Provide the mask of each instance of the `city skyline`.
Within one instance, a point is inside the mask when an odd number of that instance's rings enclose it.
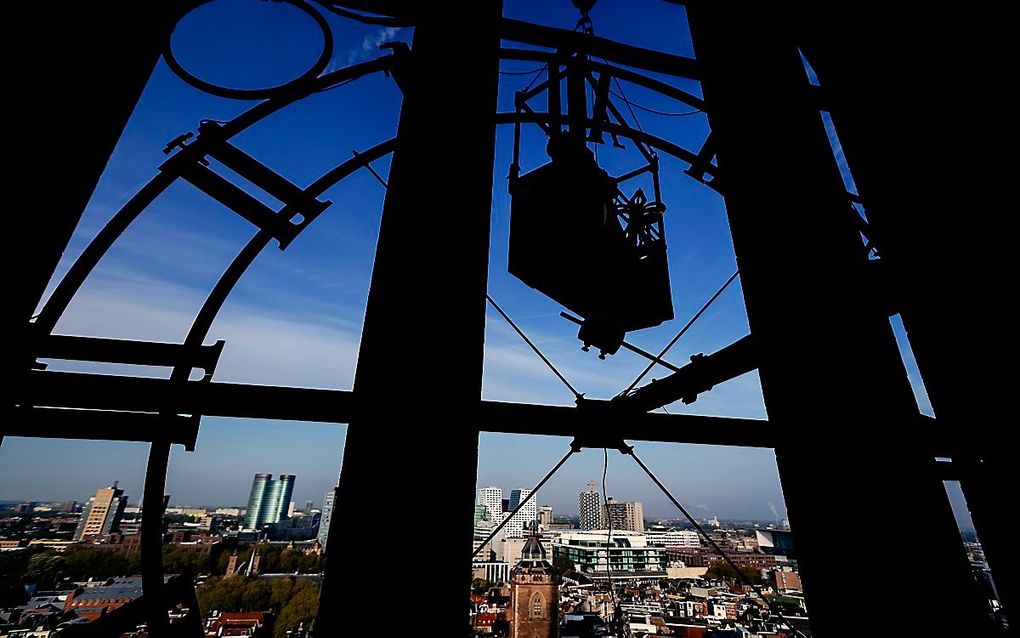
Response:
[[[774,522],[780,523],[788,518],[783,502],[766,501],[762,503],[749,503],[747,511],[723,509],[716,510],[701,502],[688,502],[680,500],[696,518],[709,519],[714,515],[724,520]],[[86,503],[103,480],[90,485],[84,485],[74,491],[56,491],[33,495],[26,493],[24,484],[16,487],[8,485],[0,486],[0,502],[64,503],[71,500]],[[645,506],[645,520],[664,519],[679,519],[683,516],[653,487],[645,492],[617,496],[611,492],[610,496],[619,500],[641,501]],[[580,483],[581,489],[571,492],[571,486],[557,491],[555,499],[547,499],[553,491],[548,485],[535,496],[536,506],[551,505],[557,516],[579,516],[578,493],[583,491],[586,482]],[[168,489],[171,506],[207,508],[228,507],[245,507],[251,485],[250,474],[232,487],[235,499],[202,501],[178,498]],[[958,484],[948,481],[947,488],[960,528],[972,532],[974,527]],[[320,480],[323,490],[312,494],[316,488],[308,485],[310,481],[303,478],[300,491],[295,491],[291,500],[296,503],[308,500],[321,504],[324,492],[332,493],[336,479]],[[128,506],[138,506],[142,489],[142,480],[116,479],[128,499]],[[476,503],[478,490],[495,481],[479,481],[476,491]],[[848,515],[852,513],[852,508],[848,508]]]

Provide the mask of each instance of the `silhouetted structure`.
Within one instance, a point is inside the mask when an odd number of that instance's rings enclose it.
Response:
[[[257,94],[262,101],[227,124],[207,123],[167,145],[168,160],[84,251],[37,314],[39,301],[124,124],[174,25],[192,2],[19,5],[10,21],[35,30],[16,70],[23,99],[13,147],[24,153],[13,182],[33,197],[16,238],[29,257],[19,259],[9,309],[8,408],[0,435],[140,441],[151,443],[142,511],[161,511],[170,445],[193,449],[202,415],[350,423],[335,506],[378,520],[385,514],[375,486],[392,471],[426,475],[445,494],[455,524],[431,549],[444,559],[418,597],[433,626],[452,633],[463,627],[478,431],[529,433],[775,448],[814,628],[822,636],[846,636],[843,553],[826,538],[844,520],[846,503],[864,502],[872,519],[923,521],[927,529],[898,560],[898,570],[924,586],[897,590],[918,634],[983,636],[993,632],[968,567],[941,481],[961,480],[1005,609],[1016,608],[1016,545],[1009,532],[1018,516],[1003,423],[1003,392],[989,393],[996,376],[986,360],[999,344],[961,346],[952,340],[1006,335],[983,324],[1002,298],[975,295],[978,284],[998,272],[981,260],[958,257],[969,248],[984,252],[1009,200],[991,160],[999,132],[981,90],[999,83],[998,55],[964,41],[1000,20],[963,7],[944,12],[886,3],[788,3],[755,5],[728,0],[686,3],[696,60],[502,17],[499,0],[458,3],[352,0],[323,4],[353,18],[414,27],[414,43],[372,60],[323,74],[333,44],[326,34],[323,57],[298,81]],[[622,136],[686,162],[688,175],[724,195],[752,334],[612,403],[580,400],[577,409],[479,401],[494,136],[496,124],[561,126],[569,136]],[[211,381],[223,343],[204,345],[214,317],[255,256],[272,243],[283,249],[330,204],[319,199],[328,187],[393,152],[354,391],[232,385]],[[156,197],[178,180],[187,181],[252,224],[255,234],[217,283],[182,344],[53,334],[58,318],[105,253]],[[405,93],[397,135],[347,160],[306,188],[298,187],[231,144],[229,139],[270,114],[324,88],[385,70]],[[586,80],[606,89],[612,77],[635,83],[708,113],[711,132],[701,149],[691,151],[627,126],[597,94],[592,114],[580,108]],[[353,573],[360,591],[381,591],[390,583],[373,556],[336,552],[327,562],[317,634],[368,635],[374,627],[347,586]],[[143,596],[91,632],[132,627],[145,618],[153,637],[168,634],[167,607],[190,596],[183,578],[163,584],[160,516],[144,516],[142,548]],[[754,368],[759,372],[770,421],[646,413],[675,399],[691,402],[714,385]],[[495,115],[498,60],[538,61],[557,81],[544,113],[528,107]],[[938,419],[920,417],[888,321],[900,314]],[[171,367],[171,379],[50,372],[45,359]],[[416,316],[416,329],[443,347],[443,376],[432,374],[434,360],[403,357],[406,308],[442,307]],[[668,317],[660,297],[649,318],[615,318],[588,342],[608,352],[622,344],[622,331]],[[446,201],[449,166],[459,166],[459,195],[443,212],[459,220],[456,234],[421,211],[421,201]],[[846,192],[819,111],[831,112],[859,191]],[[205,165],[210,156],[284,204],[274,211]],[[442,433],[421,426],[392,433],[392,423],[422,422],[422,413],[443,415]],[[559,299],[585,316],[613,313],[612,306],[575,305],[565,292]],[[329,545],[345,548],[356,530],[333,523]],[[436,100],[435,82],[454,68],[455,92]],[[428,519],[433,505],[423,498],[402,512],[409,519]],[[662,78],[698,80],[704,98],[686,93]],[[409,380],[394,405],[393,361]],[[968,81],[965,95],[945,85],[949,74]],[[808,83],[801,54],[818,74],[820,87]],[[567,114],[561,109],[558,78],[567,81]],[[938,112],[951,96],[954,121]],[[959,307],[981,298],[983,314]],[[435,130],[457,132],[436,145]],[[315,17],[312,5],[292,2]],[[528,188],[527,174],[513,188]]]

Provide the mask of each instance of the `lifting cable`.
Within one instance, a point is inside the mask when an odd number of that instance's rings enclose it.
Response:
[[[696,109],[680,112],[670,112],[662,111],[641,105],[630,100],[622,93],[622,88],[617,81],[617,85],[622,94],[618,94],[610,89],[609,93],[620,99],[630,107],[633,107],[652,114],[668,117],[680,117],[696,115],[704,112],[700,109]],[[634,117],[636,122],[636,115],[631,112]]]
[[[550,369],[564,384],[573,394],[576,400],[584,397],[574,387],[559,371],[552,363],[490,296],[486,293],[486,299],[493,307],[532,349]]]
[[[607,525],[606,571],[609,588],[613,605],[613,619],[615,620],[617,609],[619,605],[616,594],[615,588],[612,580],[611,569],[612,526],[612,521],[608,506],[608,492],[606,486],[606,480],[608,469],[608,448],[603,448],[604,456],[604,464],[602,478],[602,485],[604,509]]]
[[[542,72],[547,68],[547,64],[542,66],[534,69],[523,71],[508,71],[500,70],[497,72],[501,75],[510,76],[527,76]]]
[[[661,360],[678,340],[684,335],[703,314],[739,275],[739,269],[729,277],[729,278],[683,327],[659,353],[654,360],[649,363],[641,373],[630,385],[627,389],[620,393],[620,396],[629,394],[654,366],[657,360]]]

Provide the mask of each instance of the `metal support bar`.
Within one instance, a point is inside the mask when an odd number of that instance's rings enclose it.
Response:
[[[500,35],[502,39],[538,46],[573,51],[602,58],[623,65],[663,74],[692,79],[699,79],[700,69],[697,60],[625,44],[577,32],[538,25],[503,17],[500,23]]]
[[[550,128],[558,132],[560,129],[559,119],[562,115],[561,88],[561,82],[562,76],[560,72],[560,67],[561,63],[558,55],[556,55],[554,60],[548,64],[548,79],[546,83],[542,83],[548,85],[547,101],[547,112],[556,118],[550,124]],[[525,98],[524,107],[530,112],[534,112],[529,105],[525,103],[529,96]],[[542,85],[542,84],[534,88],[533,92],[539,91]]]
[[[646,164],[645,166],[635,169],[617,177],[611,179],[618,184],[638,176],[647,172],[651,172],[654,168],[652,164]]]
[[[652,362],[660,365],[674,372],[680,372],[680,368],[662,359],[643,349],[633,345],[625,341],[621,341],[620,345],[624,348]],[[583,325],[584,321],[565,312],[560,312],[560,316],[577,325]],[[638,170],[637,175],[645,172],[648,168]],[[617,181],[624,179],[618,177]]]
[[[846,189],[812,92],[792,29],[796,8],[746,4],[735,0],[688,3],[689,30],[703,71],[702,85],[723,178],[726,208],[751,332],[754,336],[764,401],[777,436],[776,458],[794,534],[812,628],[817,635],[849,636],[844,604],[846,557],[831,541],[831,532],[845,522],[846,503],[866,501],[872,519],[925,520],[925,533],[914,541],[911,552],[897,555],[898,569],[929,587],[902,589],[899,603],[913,610],[911,634],[982,635],[983,613],[944,487],[932,470],[930,440],[919,435],[917,407],[888,319],[869,295],[865,257],[854,221],[846,214]],[[762,214],[767,202],[779,202],[776,214]]]
[[[696,161],[696,154],[668,141],[648,133],[634,129],[627,125],[614,122],[603,122],[602,127],[605,132],[633,140],[648,162],[653,161],[653,157],[644,146],[646,144],[690,164]],[[525,113],[497,112],[495,116],[497,124],[511,124],[519,122],[534,123],[544,127],[548,123],[557,123],[562,119],[547,113],[533,112],[529,107]],[[707,172],[714,177],[717,172],[716,167],[710,167]],[[593,123],[589,120],[585,124],[590,127]]]
[[[590,72],[595,71],[608,77],[631,83],[646,88],[699,110],[705,111],[705,104],[702,99],[688,92],[667,83],[627,69],[589,59],[587,65]],[[552,65],[557,55],[546,51],[527,49],[511,48],[507,47],[500,50],[501,59],[541,62]],[[539,94],[545,87],[545,83],[537,85],[525,94],[529,98]]]
[[[229,142],[224,141],[209,146],[208,154],[247,179],[280,201],[295,205],[302,204],[301,208],[313,208],[314,199],[305,194],[303,190]],[[207,135],[206,128],[210,124],[204,124],[202,134]]]
[[[715,154],[715,139],[710,131],[699,151],[698,151],[696,159],[684,172],[699,182],[705,182],[705,175],[712,166],[711,161]]]
[[[775,444],[772,428],[767,421],[761,420],[693,415],[655,413],[635,414],[613,413],[597,415],[602,424],[596,427],[605,428],[606,421],[611,422],[615,437],[635,441],[643,441],[770,448]],[[582,408],[483,401],[480,407],[478,421],[480,430],[488,432],[572,437],[593,429],[597,416],[591,411],[584,411],[594,403],[588,399],[583,399]]]
[[[44,339],[37,349],[38,358],[171,367],[178,365],[186,365],[192,368],[199,368],[210,374],[214,370],[225,343],[222,339],[211,345],[204,345],[190,352],[181,344],[63,335],[50,335]]]
[[[585,69],[583,59],[575,56],[567,63],[567,100],[569,136],[582,142],[585,138],[585,124],[588,119]]]
[[[588,140],[595,143],[603,143],[602,128],[602,123],[608,120],[607,110],[609,102],[609,94],[611,78],[610,73],[602,72],[593,86],[594,96],[594,101],[592,111],[592,118],[593,122]]]
[[[196,163],[181,169],[180,176],[257,227],[271,232],[278,241],[281,249],[291,242],[299,230],[297,226],[286,221],[270,208],[246,192],[204,166]]]
[[[84,408],[102,411],[153,412],[168,408],[178,413],[235,418],[273,419],[325,423],[348,423],[357,416],[355,396],[351,391],[193,381],[178,384],[162,379],[66,372],[32,371],[28,375],[23,405]],[[654,441],[758,447],[774,447],[772,428],[766,420],[657,413],[627,414],[624,418],[628,439]],[[575,407],[480,401],[476,418],[480,431],[573,437],[585,424],[585,417]],[[937,420],[918,416],[917,427],[931,442],[932,456],[952,457],[956,451],[944,441],[952,440],[951,433],[943,432]],[[416,407],[429,415],[431,404],[421,404]]]
[[[170,418],[154,413],[58,408],[21,407],[12,409],[3,427],[3,435],[43,438],[151,442],[161,442],[184,445],[189,452],[194,450],[197,437],[200,417],[196,416],[176,416]]]
[[[691,362],[673,374],[660,380],[654,380],[649,384],[613,400],[620,409],[642,412],[650,411],[680,400],[687,404],[693,403],[700,393],[709,391],[714,386],[756,369],[758,365],[758,358],[753,339],[748,335],[710,355],[699,354],[691,357]]]
[[[427,609],[431,633],[454,636],[464,628],[470,558],[466,549],[472,541],[478,436],[475,420],[482,385],[485,321],[485,300],[490,236],[498,75],[500,0],[478,0],[466,3],[431,3],[416,21],[403,99],[379,232],[353,390],[361,409],[348,428],[336,501],[347,511],[358,511],[370,518],[385,517],[389,507],[377,489],[397,472],[407,477],[426,477],[431,488],[441,492],[450,508],[443,532],[430,541],[431,551],[445,557],[443,568],[430,571],[428,584],[417,596],[419,607]],[[359,596],[352,596],[353,574],[357,590],[380,591],[393,584],[371,552],[342,552],[327,554],[315,631],[318,636],[362,636],[378,632],[377,620],[365,614]],[[393,362],[404,355],[407,346],[393,336],[407,329],[408,316],[431,344],[442,344],[443,374],[437,374],[433,357],[406,358],[399,374],[414,381],[395,386]],[[326,539],[329,549],[357,545],[360,532],[342,517],[333,517]],[[409,520],[427,520],[436,514],[428,499],[410,500],[401,513]],[[416,424],[416,405],[431,401],[443,424],[437,428]],[[436,100],[436,77],[449,76],[456,89],[449,99]],[[458,166],[457,198],[449,199],[449,166]],[[456,234],[437,221],[448,214],[458,220]],[[445,201],[442,213],[422,203]],[[436,131],[456,131],[437,144]]]
[[[31,371],[27,376],[25,396],[20,398],[22,404],[126,411],[153,412],[168,409],[178,413],[240,418],[275,419],[320,422],[347,423],[354,417],[353,394],[348,391],[191,381],[180,383],[162,379],[79,373]]]

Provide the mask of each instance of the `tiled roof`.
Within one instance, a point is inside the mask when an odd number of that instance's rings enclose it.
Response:
[[[126,578],[115,579],[111,584],[104,586],[88,588],[74,598],[74,601],[124,599],[133,599],[142,595],[142,581],[141,577],[130,577]]]

